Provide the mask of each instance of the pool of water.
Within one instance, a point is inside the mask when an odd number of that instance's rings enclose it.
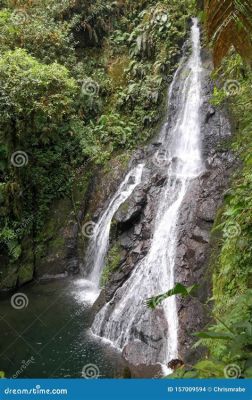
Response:
[[[23,378],[78,378],[82,377],[117,378],[124,376],[125,367],[121,355],[113,348],[105,344],[91,334],[89,330],[91,314],[91,301],[95,294],[88,288],[85,280],[71,278],[41,284],[35,283],[19,290],[22,295],[22,300],[13,294],[0,299],[0,371],[4,371],[6,377]]]

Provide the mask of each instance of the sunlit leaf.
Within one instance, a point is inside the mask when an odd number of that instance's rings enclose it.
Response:
[[[177,283],[173,289],[171,289],[165,293],[152,297],[147,300],[147,306],[152,309],[154,309],[166,299],[169,297],[176,295],[180,295],[184,297],[191,295],[197,287],[197,285],[189,286],[191,287],[186,287],[183,285],[179,283]]]

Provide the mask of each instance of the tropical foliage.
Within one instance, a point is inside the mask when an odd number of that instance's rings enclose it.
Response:
[[[234,175],[231,188],[226,194],[224,207],[215,225],[214,236],[221,230],[224,234],[220,246],[220,255],[218,260],[214,262],[213,299],[215,303],[214,312],[225,321],[228,326],[232,325],[236,331],[241,333],[247,342],[245,346],[237,350],[237,345],[233,343],[233,348],[236,353],[237,360],[244,361],[244,352],[251,366],[252,346],[251,318],[252,314],[251,294],[252,258],[251,245],[252,235],[251,206],[252,202],[251,189],[251,151],[252,113],[251,94],[252,74],[250,69],[243,63],[241,58],[233,52],[225,60],[219,70],[215,72],[214,78],[218,78],[213,100],[214,104],[227,103],[236,123],[236,129],[232,145],[234,154],[242,161],[241,168]],[[209,346],[213,356],[225,359],[227,354],[233,350],[229,347],[222,343],[212,345],[210,340]],[[235,82],[236,90],[232,93],[226,92],[223,88],[227,80]],[[218,323],[212,330],[220,330]]]
[[[236,50],[243,58],[245,60],[252,65],[252,6],[249,0],[205,0],[205,8],[206,28],[209,40],[212,40],[214,52],[214,63],[218,67],[225,56],[233,45]]]
[[[208,331],[198,332],[193,335],[201,339],[193,346],[198,346],[202,344],[209,345],[208,341],[211,343],[210,350],[216,346],[216,342],[221,344],[223,347],[221,356],[212,351],[205,359],[200,361],[193,365],[185,364],[182,360],[179,364],[179,368],[168,378],[242,378],[252,378],[252,323],[251,319],[252,297],[252,292],[250,289],[246,294],[240,297],[237,304],[240,310],[243,309],[248,311],[243,312],[242,319],[239,317],[240,322],[235,321],[233,314],[229,321],[229,326],[226,321],[212,312],[210,307],[203,305],[207,313],[212,315],[215,320],[218,324],[217,326],[210,326]],[[183,285],[178,283],[170,290],[164,294],[159,295],[147,300],[147,304],[151,309],[155,309],[167,298],[172,296],[179,295],[184,297],[193,296],[197,298],[195,290],[196,290],[196,285],[188,288]]]
[[[93,164],[105,165],[115,152],[130,151],[140,143],[146,141],[153,133],[162,113],[165,89],[171,78],[181,50],[181,46],[188,31],[188,20],[193,10],[193,1],[139,1],[135,2],[75,0],[56,1],[52,0],[2,0],[0,4],[0,51],[1,88],[0,97],[1,121],[0,151],[1,155],[0,176],[0,248],[3,259],[2,264],[21,269],[24,246],[29,247],[30,261],[36,268],[36,256],[48,239],[43,236],[43,228],[53,203],[64,196],[71,198],[74,179],[79,168],[88,161],[91,169]]]

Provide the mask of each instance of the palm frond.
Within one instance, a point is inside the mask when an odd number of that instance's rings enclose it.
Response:
[[[214,52],[213,53],[215,66],[218,66],[226,55],[231,47],[233,46],[236,50],[246,62],[251,63],[252,61],[252,6],[248,0],[205,0],[206,20],[206,25],[208,37],[213,43]]]

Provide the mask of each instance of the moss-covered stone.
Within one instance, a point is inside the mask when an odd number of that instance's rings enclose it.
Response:
[[[20,286],[31,281],[32,281],[34,273],[34,265],[32,264],[25,264],[21,266],[18,271],[18,283]]]
[[[121,259],[121,247],[117,244],[115,244],[110,250],[108,254],[106,259],[106,263],[101,276],[100,283],[101,287],[105,286],[109,280],[112,273],[119,267]]]
[[[130,59],[128,55],[124,55],[119,58],[117,58],[111,62],[108,69],[109,75],[111,77],[112,83],[115,88],[119,86],[125,85],[126,80],[125,79],[125,72],[124,72],[129,65],[130,61]]]
[[[18,278],[18,274],[16,270],[10,269],[7,273],[2,275],[0,282],[0,290],[7,290],[15,288],[17,285]]]
[[[39,244],[36,248],[36,273],[38,277],[46,274],[51,275],[58,275],[66,272],[67,268],[66,262],[68,247],[67,242],[76,240],[76,247],[77,245],[77,238],[73,233],[75,225],[79,225],[78,218],[79,212],[82,212],[84,198],[87,198],[88,189],[91,176],[89,171],[84,170],[79,172],[76,177],[72,190],[71,196],[67,198],[62,199],[54,204],[44,228],[41,232],[38,239]],[[77,256],[77,249],[76,251],[76,258]]]
[[[128,201],[125,201],[120,207],[118,211],[124,214],[128,214],[127,213],[129,209],[130,205]]]

